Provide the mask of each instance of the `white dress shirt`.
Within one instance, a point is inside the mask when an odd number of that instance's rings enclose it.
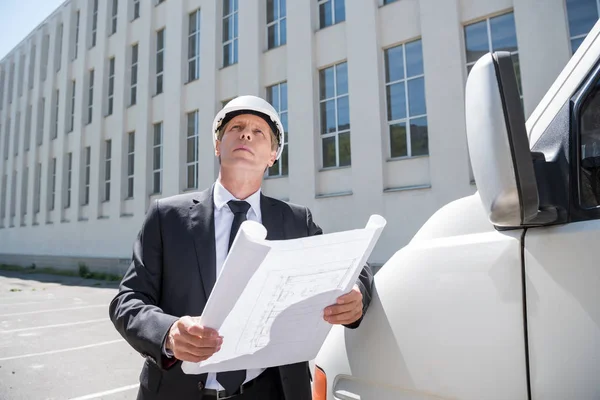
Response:
[[[221,271],[228,252],[229,240],[230,232],[233,221],[234,215],[227,205],[228,201],[233,200],[241,200],[235,198],[228,190],[223,187],[218,179],[214,188],[214,210],[215,232],[216,258],[216,277],[218,277]],[[261,190],[259,190],[244,200],[250,204],[250,208],[247,213],[247,219],[262,223],[262,218],[260,204],[260,198]],[[221,390],[225,389],[217,382],[215,373],[209,373],[207,379],[205,387],[210,389]],[[262,373],[265,369],[254,369],[246,371],[246,378],[245,382],[252,380]],[[228,337],[224,337],[224,343]]]

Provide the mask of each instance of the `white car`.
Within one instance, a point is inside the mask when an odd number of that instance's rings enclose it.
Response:
[[[526,123],[509,53],[486,54],[474,67],[467,81],[466,98],[467,136],[478,193],[451,203],[436,212],[405,247],[399,250],[375,276],[374,298],[362,324],[356,331],[334,326],[316,359],[313,400],[522,399],[600,399],[600,24],[595,26]]]

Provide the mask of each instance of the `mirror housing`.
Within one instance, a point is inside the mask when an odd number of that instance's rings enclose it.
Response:
[[[520,98],[512,58],[509,52],[486,53],[472,68],[467,81],[465,103],[467,136],[473,172],[482,202],[491,223],[496,226],[506,228],[525,226],[540,220],[539,201],[537,182]]]

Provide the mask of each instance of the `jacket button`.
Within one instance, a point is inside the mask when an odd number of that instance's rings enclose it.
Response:
[[[198,390],[201,391],[203,390],[205,385],[204,384],[202,381],[199,381],[197,387],[198,385]]]

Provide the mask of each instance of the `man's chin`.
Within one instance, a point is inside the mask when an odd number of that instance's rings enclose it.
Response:
[[[221,159],[221,165],[226,167],[233,168],[238,168],[248,170],[262,170],[262,165],[258,163],[256,159],[252,156],[253,157],[245,156],[235,156],[225,160]]]

